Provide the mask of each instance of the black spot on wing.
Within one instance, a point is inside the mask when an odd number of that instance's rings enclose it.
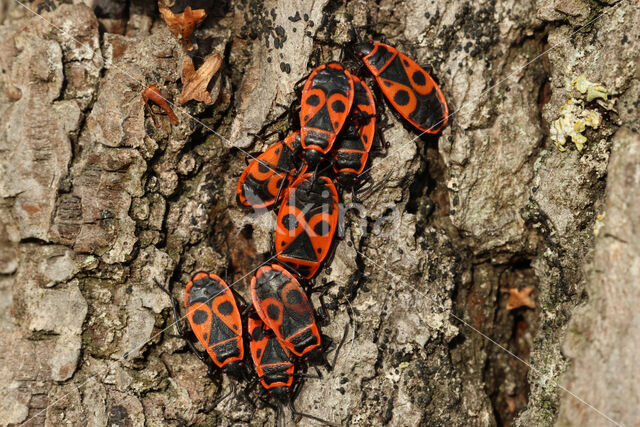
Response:
[[[291,231],[296,229],[297,225],[298,227],[298,222],[296,218],[293,214],[289,214],[285,216],[284,216],[281,221],[282,224],[286,229]]]
[[[252,339],[255,341],[263,341],[261,340],[265,338],[264,329],[261,327],[257,327],[253,330],[252,335]]]
[[[320,103],[320,99],[317,95],[313,94],[306,99],[306,103],[313,107],[315,107],[319,105]]]
[[[267,315],[273,320],[278,320],[280,316],[280,309],[277,305],[273,304],[269,304],[267,308]]]
[[[194,323],[200,325],[206,323],[209,317],[207,312],[202,310],[196,310],[193,314],[193,315],[192,319]]]
[[[413,73],[412,78],[415,83],[420,86],[424,86],[426,84],[426,80],[425,76],[423,72],[419,70],[417,70]]]
[[[334,101],[331,105],[332,110],[339,113],[343,113],[346,109],[346,105],[340,100],[336,100],[338,101]]]
[[[410,98],[409,93],[405,90],[399,90],[395,93],[394,98],[394,100],[398,105],[403,106],[407,105],[409,102]]]
[[[415,109],[410,115],[411,119],[426,128],[430,128],[440,125],[444,118],[444,107],[440,102],[436,95],[436,91],[434,89],[426,95],[421,95],[414,91],[417,101],[417,105]],[[407,87],[411,88],[411,83],[406,71],[398,57],[396,57],[380,76],[385,79],[399,83]],[[423,74],[421,78],[426,78]]]
[[[224,301],[218,305],[218,309],[221,314],[227,316],[232,314],[234,310],[233,305],[228,301]]]
[[[303,301],[303,297],[299,290],[293,289],[286,293],[286,295],[287,303],[291,305],[297,305],[302,303]]]
[[[321,236],[324,236],[328,234],[330,230],[330,225],[327,221],[322,220],[315,225],[314,230],[315,233]]]
[[[260,159],[258,162],[258,169],[260,173],[266,173],[273,168],[265,162]]]

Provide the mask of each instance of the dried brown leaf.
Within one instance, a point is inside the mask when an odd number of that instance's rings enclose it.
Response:
[[[174,36],[178,39],[185,50],[193,50],[193,45],[190,40],[196,25],[203,21],[206,17],[206,13],[204,9],[200,9],[192,10],[190,6],[187,6],[183,13],[175,14],[167,7],[160,7],[159,10],[165,22]]]
[[[153,102],[162,108],[167,114],[172,124],[178,124],[178,119],[165,98],[161,93],[158,87],[154,84],[150,84],[142,93],[142,97],[146,107],[152,116],[155,125],[157,128],[157,123],[154,116],[152,111],[149,106],[149,102]]]
[[[506,306],[507,310],[513,310],[523,306],[526,306],[533,309],[536,308],[535,302],[531,299],[530,295],[534,289],[531,285],[522,289],[512,288],[502,288],[501,291],[510,294]]]
[[[182,76],[183,90],[177,102],[181,105],[191,100],[195,100],[209,104],[213,103],[208,87],[210,81],[220,68],[222,61],[222,56],[218,53],[214,53],[208,57],[199,69],[195,71],[193,60],[187,56],[184,60],[182,70]]]

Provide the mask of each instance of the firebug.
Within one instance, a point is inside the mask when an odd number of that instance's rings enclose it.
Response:
[[[423,132],[430,133],[438,133],[446,124],[449,116],[447,102],[442,92],[432,77],[413,60],[393,47],[383,43],[368,41],[370,42],[359,43],[356,49],[358,55],[375,78],[382,91],[394,108],[415,127]]]
[[[192,280],[188,282],[185,291],[185,306],[187,310],[187,318],[194,334],[213,362],[225,372],[238,378],[243,378],[243,368],[244,351],[241,316],[234,296],[228,285],[218,275],[201,272],[195,275]]]
[[[300,131],[292,133],[283,140],[271,145],[266,151],[250,162],[243,172],[237,183],[237,198],[242,205],[257,209],[271,206],[276,203],[279,195],[284,194],[282,190],[291,184],[297,174],[302,173],[306,170],[306,163],[300,161],[299,157],[301,145],[300,140]]]
[[[329,252],[336,229],[339,215],[337,188],[327,176],[314,176],[311,172],[302,175],[287,189],[278,213],[275,240],[275,247],[279,261],[288,265],[303,277],[310,278],[314,275]]]
[[[261,384],[267,390],[277,397],[280,401],[286,401],[286,395],[289,391],[293,383],[294,366],[289,352],[277,339],[273,332],[265,326],[262,320],[254,315],[249,317],[248,322],[248,329],[250,341],[250,350],[253,362]]]
[[[350,73],[341,65],[337,63],[322,64],[312,72],[307,80],[302,92],[300,113],[301,135],[301,143],[304,150],[305,158],[310,167],[314,168],[325,154],[331,150],[337,135],[343,127],[353,102],[354,92],[354,84]]]
[[[334,168],[340,183],[344,186],[350,186],[364,169],[366,165],[375,134],[376,124],[376,110],[374,96],[366,83],[355,76],[351,76],[354,82],[354,102],[346,123],[333,148]]]
[[[253,305],[257,313],[268,328],[272,330],[280,342],[293,354],[317,363],[324,361],[321,345],[321,336],[314,315],[313,309],[304,291],[294,276],[281,266],[277,264],[260,267],[251,281],[251,293]]]

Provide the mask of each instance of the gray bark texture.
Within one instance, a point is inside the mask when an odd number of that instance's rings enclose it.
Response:
[[[226,375],[218,383],[174,331],[170,300],[153,282],[161,283],[183,302],[184,288],[195,271],[206,270],[224,277],[247,301],[252,272],[272,256],[275,213],[245,210],[235,202],[235,188],[249,153],[261,152],[278,137],[268,133],[289,131],[289,106],[299,103],[294,86],[319,64],[342,57],[347,67],[366,76],[350,46],[352,26],[362,39],[385,39],[434,74],[449,102],[450,122],[440,135],[420,135],[379,99],[386,148],[373,150],[370,174],[374,188],[346,213],[334,255],[314,282],[325,291],[311,295],[314,308],[327,307],[322,331],[337,344],[345,338],[332,371],[308,369],[295,404],[298,410],[340,425],[640,425],[640,177],[640,7],[637,0],[374,0],[268,0],[166,1],[176,14],[188,6],[207,9],[207,17],[193,33],[195,67],[215,51],[223,56],[223,65],[209,86],[214,104],[191,101],[173,108],[180,122],[175,126],[157,106],[146,112],[141,93],[152,82],[173,102],[182,93],[182,63],[187,54],[161,18],[155,0],[1,0],[0,9],[0,425],[277,425],[276,412],[258,399],[260,386],[236,385],[236,392],[220,401],[231,387]],[[529,291],[535,307],[506,308]],[[289,424],[316,424],[308,418],[292,420],[286,410],[280,421]],[[355,202],[350,192],[342,193],[343,204]]]

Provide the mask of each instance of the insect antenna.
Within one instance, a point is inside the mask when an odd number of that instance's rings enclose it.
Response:
[[[346,340],[348,334],[349,328],[349,323],[347,322],[345,326],[345,330],[344,331],[343,336],[338,346],[335,351],[333,360],[332,361],[332,366],[336,367],[336,361],[339,353]]]
[[[229,391],[225,394],[216,400],[215,402],[205,409],[205,413],[208,413],[215,409],[218,405],[219,404],[232,394],[235,394],[236,390],[235,384],[234,383],[230,381],[229,384]]]
[[[284,419],[284,414],[283,407],[281,403],[278,403],[276,413],[277,425],[280,427],[286,427],[286,425]]]
[[[289,402],[289,407],[291,411],[292,415],[292,420],[295,416],[307,418],[330,426],[337,426],[337,424],[331,422],[307,413],[299,412],[295,409],[292,402]]]

